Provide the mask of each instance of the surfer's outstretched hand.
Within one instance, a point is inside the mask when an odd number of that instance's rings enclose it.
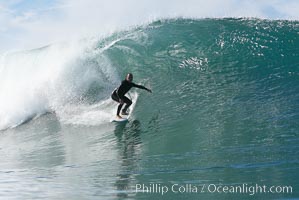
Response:
[[[152,93],[152,90],[151,89],[147,89],[148,92]]]

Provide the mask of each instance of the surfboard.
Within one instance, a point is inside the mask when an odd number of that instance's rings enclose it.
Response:
[[[127,122],[128,120],[128,118],[126,117],[121,118],[121,119],[116,117],[110,121],[113,122]]]

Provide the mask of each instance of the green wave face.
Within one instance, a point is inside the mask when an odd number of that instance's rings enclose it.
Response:
[[[120,39],[105,52],[122,77],[129,71],[135,75],[135,80],[140,81],[153,88],[153,95],[141,94],[140,101],[137,105],[137,117],[143,120],[157,117],[158,125],[162,128],[161,133],[178,134],[190,135],[209,134],[216,133],[220,136],[227,135],[236,141],[244,134],[272,133],[277,132],[289,134],[293,129],[298,128],[295,122],[298,118],[298,98],[299,52],[298,48],[299,40],[298,34],[299,28],[299,23],[291,21],[274,21],[254,19],[226,19],[203,19],[199,20],[181,19],[157,21],[143,27],[116,34],[110,38],[119,38]]]

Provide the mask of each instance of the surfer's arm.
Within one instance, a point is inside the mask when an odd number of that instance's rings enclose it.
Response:
[[[134,87],[146,90],[149,92],[152,92],[152,90],[145,87],[144,86],[133,83],[132,82],[133,86]]]

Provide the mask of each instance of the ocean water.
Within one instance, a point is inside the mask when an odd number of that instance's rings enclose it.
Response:
[[[234,18],[212,19],[182,19],[178,18],[157,21],[99,38],[87,38],[77,41],[54,44],[37,49],[0,55],[0,199],[277,199],[299,199],[299,144],[299,22],[295,21]],[[134,88],[130,94],[136,103],[128,123],[115,124],[108,122],[116,112],[117,104],[110,99],[110,94],[128,72],[134,73],[134,82],[145,85],[153,90],[152,94]],[[233,189],[239,187],[239,191]]]

